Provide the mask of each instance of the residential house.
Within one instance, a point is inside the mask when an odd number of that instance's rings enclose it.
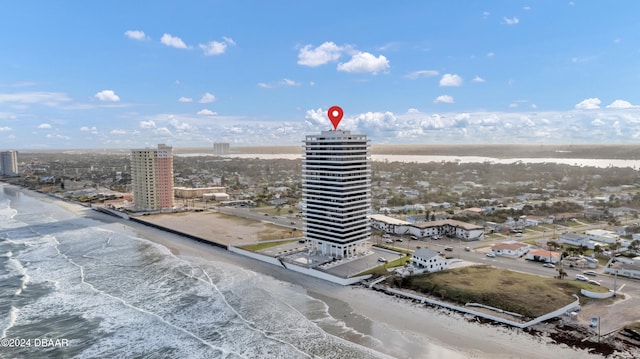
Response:
[[[422,248],[417,250],[413,253],[412,258],[413,266],[419,270],[423,269],[428,272],[435,272],[448,269],[448,260],[439,253],[426,248]]]
[[[563,233],[557,241],[562,244],[566,244],[579,247],[580,246],[585,246],[590,249],[593,249],[596,245],[591,241],[586,236],[582,234],[570,233]]]
[[[612,243],[618,242],[620,240],[620,236],[615,232],[601,229],[596,229],[592,230],[585,231],[585,236],[589,239],[596,242],[607,243],[607,244]]]
[[[604,269],[604,273],[612,274],[634,278],[640,279],[640,257],[629,258],[621,257],[613,257],[606,265]]]
[[[565,257],[562,261],[564,266],[571,268],[588,269],[586,268],[593,269],[598,268],[598,261],[591,257],[584,256],[578,255],[580,256],[573,256]]]
[[[525,255],[527,260],[547,262],[548,263],[558,263],[561,259],[561,253],[547,250],[539,249],[532,249]]]
[[[528,244],[512,241],[508,241],[510,242],[505,242],[496,244],[491,248],[491,252],[497,255],[514,257],[516,258],[521,257],[527,253],[530,249],[530,245]]]

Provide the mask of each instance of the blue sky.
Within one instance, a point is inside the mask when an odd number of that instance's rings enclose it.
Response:
[[[165,143],[176,147],[209,146],[216,140],[239,145],[297,145],[308,134],[332,128],[325,111],[332,105],[342,106],[345,115],[339,128],[369,135],[374,143],[448,144],[453,143],[637,143],[640,136],[640,2],[634,1],[365,1],[43,1],[26,0],[3,3],[0,19],[0,149],[81,148],[132,148]]]

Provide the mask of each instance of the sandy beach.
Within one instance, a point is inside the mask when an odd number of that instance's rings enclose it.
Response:
[[[393,297],[361,287],[344,287],[231,253],[222,249],[130,221],[118,219],[92,210],[80,205],[59,200],[43,195],[34,193],[38,198],[58,205],[79,215],[130,229],[140,237],[145,238],[169,248],[173,254],[182,259],[196,264],[213,261],[231,263],[263,275],[272,277],[289,285],[299,286],[309,295],[325,302],[329,307],[329,313],[335,318],[344,322],[345,328],[351,328],[367,337],[342,335],[343,339],[350,340],[359,344],[376,343],[374,349],[399,358],[546,358],[551,357],[574,358],[597,358],[602,356],[590,354],[586,351],[570,348],[565,345],[550,344],[550,339],[531,335],[513,328],[480,323],[469,317],[442,309],[427,307],[406,300]]]

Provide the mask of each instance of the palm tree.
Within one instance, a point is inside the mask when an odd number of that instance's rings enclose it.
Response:
[[[609,248],[611,249],[612,253],[615,253],[620,247],[621,246],[619,242],[614,242],[609,244]]]
[[[633,252],[637,252],[640,248],[640,240],[636,239],[631,242],[628,248],[629,250]]]
[[[603,251],[602,247],[599,245],[595,245],[594,248],[594,253],[597,255],[602,253]]]
[[[567,274],[564,270],[563,268],[559,268],[558,271],[558,278],[562,280],[563,279],[567,276]]]
[[[580,245],[577,249],[577,252],[582,255],[585,253],[588,248],[584,245]]]
[[[561,246],[558,242],[554,241],[549,241],[546,243],[549,248],[554,251],[555,251],[562,247]]]

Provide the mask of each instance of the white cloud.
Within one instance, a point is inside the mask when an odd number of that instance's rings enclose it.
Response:
[[[638,106],[633,105],[629,102],[624,100],[616,100],[611,103],[611,104],[606,106],[606,108],[622,109],[638,107]]]
[[[509,103],[509,108],[516,108],[518,107],[518,103],[511,103],[510,105]]]
[[[192,100],[194,99],[185,97],[181,97],[177,100],[180,102],[185,103],[189,103],[194,101]]]
[[[113,90],[104,90],[95,94],[94,97],[101,101],[108,102],[116,102],[120,101],[119,95],[118,97]]]
[[[483,11],[482,15],[484,16],[482,17],[486,19],[488,16],[489,18],[490,12],[486,11]]]
[[[423,77],[431,77],[439,75],[439,72],[434,70],[418,70],[405,75],[405,77],[411,79],[415,79]]]
[[[505,17],[503,19],[503,24],[512,25],[518,24],[519,23],[519,19],[518,18],[514,16],[513,18],[509,18]]]
[[[223,36],[224,37],[222,37],[225,42],[230,45],[235,46],[236,44],[236,43],[232,38]]]
[[[352,56],[351,60],[345,63],[339,63],[337,66],[337,70],[353,73],[367,73],[365,72],[376,74],[381,71],[387,70],[390,67],[389,62],[385,56],[381,55],[377,57],[367,52],[361,52]]]
[[[139,122],[139,127],[144,129],[148,129],[155,128],[156,126],[155,120],[154,122],[153,120],[145,121],[144,120]]]
[[[210,56],[219,55],[224,53],[227,47],[227,43],[223,42],[212,41],[207,44],[203,45],[204,44],[199,44],[199,46],[204,52],[205,56]]]
[[[37,128],[42,129],[50,129],[53,127],[50,124],[44,123],[39,125],[38,124]]]
[[[124,130],[119,129],[115,129],[110,131],[110,134],[115,135],[124,135],[128,133]]]
[[[300,83],[290,79],[285,78],[281,80],[280,81],[267,83],[263,82],[259,82],[257,85],[258,87],[265,88],[270,89],[268,88],[283,87],[299,86],[302,84]],[[313,83],[309,85],[313,86]]]
[[[576,109],[598,109],[601,102],[600,99],[596,98],[588,98],[577,104],[575,106]]]
[[[183,42],[182,38],[172,36],[172,35],[166,33],[162,35],[161,42],[161,43],[167,46],[176,48],[185,49],[189,47]]]
[[[605,124],[605,122],[598,118],[597,118],[591,121],[591,123],[592,125],[597,126],[601,126]]]
[[[143,31],[133,30],[129,30],[124,33],[126,37],[136,40],[147,40],[149,39],[145,34]]]
[[[494,52],[490,52],[485,56],[490,57],[494,57],[495,55],[495,53]]]
[[[485,82],[485,79],[482,78],[478,76],[475,76],[472,80],[472,82],[477,83],[481,83]]]
[[[49,139],[56,139],[69,140],[72,139],[68,136],[63,135],[59,134],[47,134],[45,137]]]
[[[55,106],[62,102],[70,101],[70,99],[67,95],[63,93],[51,92],[22,92],[18,93],[0,93],[0,103],[7,103],[32,104],[40,103],[49,106]]]
[[[201,103],[211,103],[215,101],[216,99],[216,97],[214,95],[207,92],[206,92],[199,101]]]
[[[156,129],[153,131],[154,135],[168,136],[172,136],[172,132],[167,128],[165,127],[160,128]]]
[[[444,74],[440,81],[440,86],[461,86],[463,81],[463,80],[459,75],[455,74]]]
[[[0,127],[0,132],[9,131],[13,130],[9,127]]]
[[[323,44],[313,49],[311,45],[307,45],[300,49],[298,56],[298,64],[311,67],[319,66],[331,62],[337,61],[341,56],[343,51],[347,49],[346,47],[341,47],[332,42],[324,42]]]
[[[524,5],[523,10],[528,11],[532,10],[531,9],[531,7],[529,6],[525,6]]]
[[[191,125],[185,122],[181,122],[177,119],[175,118],[171,118],[169,122],[172,126],[180,132],[182,132],[194,129]]]
[[[199,111],[198,110],[197,115],[203,115],[212,116],[217,115],[217,112],[214,112],[208,109],[203,109]]]
[[[300,86],[300,83],[294,81],[286,78],[284,78],[281,82],[282,85],[287,86]]]
[[[454,103],[454,99],[452,96],[448,95],[443,95],[439,96],[432,102],[437,103]]]
[[[421,112],[417,109],[413,108],[409,108],[407,111],[407,113],[412,114],[420,113]]]
[[[80,129],[81,132],[89,132],[93,134],[97,134],[98,132],[97,128],[94,126],[92,127],[82,126]]]

